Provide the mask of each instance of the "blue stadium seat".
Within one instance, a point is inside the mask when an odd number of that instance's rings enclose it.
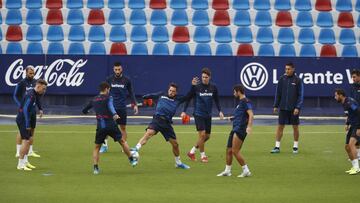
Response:
[[[308,44],[301,46],[301,47],[299,56],[302,57],[315,57],[317,56],[316,51],[314,46],[310,44]]]
[[[313,25],[313,21],[311,13],[306,11],[300,11],[298,14],[298,15],[296,19],[296,25],[300,27],[312,27]]]
[[[242,27],[238,28],[238,29],[236,33],[236,41],[239,43],[252,43],[253,41],[252,32],[250,28],[251,27]]]
[[[357,20],[357,26],[360,27],[360,14]]]
[[[85,51],[84,48],[83,43],[82,43],[74,42],[76,43],[71,43],[69,47],[68,54],[73,55],[85,55]]]
[[[360,0],[357,0],[356,2],[355,9],[356,11],[360,12]]]
[[[188,23],[188,17],[186,11],[187,10],[174,10],[172,14],[171,20],[171,24],[177,26],[186,26]]]
[[[148,49],[146,45],[147,44],[141,43],[136,43],[134,44],[133,44],[131,52],[131,55],[148,55]]]
[[[275,0],[274,8],[277,10],[290,10],[291,8],[290,0]]]
[[[344,45],[352,45],[356,44],[356,40],[354,31],[351,29],[341,29],[339,38],[339,42]]]
[[[47,40],[52,42],[63,41],[64,39],[64,35],[63,31],[62,26],[49,26],[47,34]]]
[[[195,49],[195,54],[193,55],[198,56],[210,56],[212,55],[211,46],[210,48],[209,44],[204,43],[200,43],[199,45],[198,43]]]
[[[43,18],[40,10],[38,9],[32,9],[28,10],[26,18],[26,24],[31,25],[39,25],[43,24]]]
[[[104,42],[106,38],[105,37],[105,31],[103,26],[91,26],[89,32],[88,36],[88,40],[91,42]]]
[[[6,3],[6,8],[9,9],[20,9],[22,6],[22,0],[7,0]]]
[[[274,41],[273,36],[272,29],[270,28],[259,28],[257,32],[257,42],[264,44],[274,43],[272,42]]]
[[[125,16],[123,10],[119,9],[112,9],[110,12],[108,22],[111,25],[124,25],[125,23]]]
[[[272,45],[266,44],[262,44],[264,45],[260,45],[258,52],[258,56],[275,56],[274,50]]]
[[[158,43],[154,45],[152,54],[155,55],[169,55],[169,49],[167,44],[165,43]]]
[[[232,35],[229,27],[223,26],[225,27],[217,27],[215,34],[215,41],[219,43],[227,43],[232,42]]]
[[[37,42],[31,42],[33,43],[29,43],[27,49],[26,53],[29,54],[43,54],[43,51],[42,44]]]
[[[114,26],[111,28],[109,40],[113,42],[125,42],[127,38],[125,28],[121,26]]]
[[[270,1],[268,0],[255,0],[254,3],[254,9],[259,10],[270,10]]]
[[[354,9],[352,9],[352,4],[351,0],[337,0],[336,3],[336,10],[342,12],[350,12]]]
[[[294,37],[294,33],[292,28],[280,28],[278,33],[278,37],[277,38],[279,43],[284,44],[293,44],[295,42]]]
[[[2,35],[2,30],[0,26],[0,40],[1,42],[3,38]]]
[[[250,1],[238,0],[234,0],[233,3],[233,9],[238,10],[248,10],[250,9],[249,2]]]
[[[130,24],[135,25],[145,25],[147,22],[146,16],[144,11],[141,9],[136,9],[132,10],[130,17]]]
[[[4,54],[2,52],[1,44],[0,47],[0,54]]]
[[[94,9],[100,9],[104,8],[104,1],[102,0],[87,0],[87,8]]]
[[[187,7],[187,1],[183,0],[171,0],[170,3],[170,7],[173,9],[186,9]]]
[[[12,43],[8,43],[6,51],[6,54],[22,54],[23,51],[22,48],[21,44],[16,42],[10,42]]]
[[[249,11],[245,10],[240,10],[236,12],[234,20],[234,24],[238,26],[250,26],[251,24],[250,16]]]
[[[187,45],[189,44],[176,44],[174,48],[173,55],[181,55],[185,56],[187,55],[191,55],[189,46]]]
[[[152,37],[151,36],[152,40],[152,41],[157,42],[168,42],[169,40],[169,36],[167,28],[164,26],[157,26],[153,28]]]
[[[295,3],[295,9],[299,11],[310,11],[312,8],[310,0],[296,0]]]
[[[125,6],[124,0],[109,0],[108,3],[108,8],[113,9],[123,9]]]
[[[129,8],[132,9],[144,9],[145,7],[145,1],[143,0],[129,0],[128,5]]]
[[[70,9],[68,13],[67,22],[67,24],[72,25],[80,25],[84,24],[84,18],[82,10],[78,9]]]
[[[83,4],[83,0],[67,0],[67,8],[70,9],[82,9],[84,7]]]
[[[192,0],[192,2],[191,7],[195,10],[204,10],[208,9],[208,0]]]
[[[104,44],[102,43],[96,42],[98,43],[91,43],[89,51],[90,56],[91,55],[106,55],[106,50]]]
[[[315,36],[313,30],[314,29],[309,28],[305,28],[300,30],[298,39],[299,43],[304,44],[314,44],[315,42]]]
[[[199,26],[195,28],[194,36],[193,38],[195,42],[200,43],[207,43],[211,41],[211,37],[209,29],[207,26]]]
[[[196,10],[193,15],[192,22],[193,25],[200,26],[205,26],[209,25],[209,19],[208,12],[205,10]]]
[[[358,57],[358,52],[356,46],[351,45],[349,46],[344,46],[342,52],[341,56],[344,57]]]
[[[162,25],[166,25],[167,23],[167,18],[166,14],[164,10],[153,10],[151,14],[150,20],[150,24],[156,26]]]
[[[2,23],[2,15],[0,11],[0,26]]]
[[[86,38],[85,35],[84,27],[79,25],[74,25],[76,26],[71,26],[70,29],[68,37],[68,40],[73,41],[78,41],[80,42],[85,41]]]
[[[42,0],[26,0],[26,8],[29,9],[38,9],[42,8]]]
[[[317,26],[325,28],[323,27],[333,27],[333,22],[332,13],[330,12],[319,12],[316,23]]]
[[[7,13],[5,23],[9,25],[17,25],[22,24],[22,18],[21,11],[17,9],[9,9]]]
[[[272,19],[270,13],[271,12],[265,11],[258,11],[256,14],[255,21],[255,25],[260,26],[260,27],[271,26],[272,24]]]
[[[49,43],[48,47],[47,54],[54,55],[63,55],[64,53],[64,48],[62,43],[58,43],[57,42],[53,43]]]
[[[136,42],[146,42],[148,39],[148,37],[146,29],[144,26],[134,26],[132,29],[130,37],[131,41]]]
[[[336,43],[335,39],[335,35],[333,30],[331,29],[324,28],[326,29],[322,29],[320,30],[319,39],[318,38],[319,42],[319,43],[324,44],[334,44]]]
[[[233,54],[233,52],[231,46],[228,44],[218,44],[217,46],[215,55],[218,56],[232,56]]]
[[[26,40],[29,41],[41,41],[43,40],[43,36],[42,29],[40,26],[35,25],[33,26],[29,26],[26,34]]]
[[[293,45],[287,44],[283,45],[281,45],[280,48],[279,52],[279,56],[286,57],[295,57],[296,55],[295,49]]]

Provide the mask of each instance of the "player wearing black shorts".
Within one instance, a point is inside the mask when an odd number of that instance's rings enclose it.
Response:
[[[227,144],[226,153],[226,165],[225,170],[216,176],[231,176],[231,171],[232,161],[233,155],[241,166],[244,171],[237,177],[246,177],[252,175],[240,151],[247,135],[251,133],[252,129],[253,119],[253,113],[252,106],[250,100],[246,98],[245,94],[245,90],[243,86],[239,84],[239,85],[234,86],[233,91],[234,97],[238,100],[238,104],[235,109],[232,117],[228,118],[233,122],[233,127],[230,133]]]
[[[298,153],[299,129],[299,116],[301,107],[303,103],[304,89],[302,81],[295,73],[295,67],[293,63],[288,63],[285,67],[285,75],[281,76],[278,82],[276,90],[274,106],[273,112],[278,114],[278,124],[276,134],[276,138],[275,147],[271,151],[271,153],[280,153],[280,142],[283,135],[283,131],[286,125],[293,125],[294,138],[293,153],[296,154]]]
[[[351,71],[351,75],[353,83],[351,84],[350,89],[350,97],[356,100],[359,105],[360,103],[360,71],[359,69],[355,69]],[[360,142],[357,142],[356,146],[357,148],[357,155],[359,161],[360,159]]]
[[[114,140],[114,141],[119,143],[127,156],[132,166],[137,166],[137,160],[131,155],[128,144],[122,139],[121,133],[115,121],[120,118],[119,117],[114,108],[113,100],[112,96],[109,96],[110,89],[110,85],[106,82],[102,82],[99,86],[100,94],[94,97],[82,111],[86,115],[90,109],[93,108],[96,114],[97,124],[96,134],[95,139],[95,147],[93,151],[94,174],[99,174],[99,169],[98,165],[99,161],[99,153],[101,145],[104,141],[107,136],[111,136]]]

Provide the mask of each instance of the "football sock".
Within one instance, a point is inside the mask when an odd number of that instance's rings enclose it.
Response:
[[[201,158],[206,157],[206,156],[205,152],[200,152]]]
[[[275,143],[275,147],[280,148],[280,141],[276,141]]]
[[[137,143],[135,147],[137,150],[141,150],[139,149],[143,146],[139,143],[138,144]]]
[[[180,161],[180,156],[178,156],[176,157],[175,158],[176,165],[177,164],[179,165],[182,164],[181,159]]]
[[[28,163],[28,155],[24,155],[24,164]]]
[[[18,159],[18,167],[21,168],[24,166],[24,160],[22,159]]]
[[[20,154],[21,144],[19,145],[18,143],[16,146],[16,154],[19,155]]]
[[[33,151],[33,145],[30,145],[30,146],[28,154],[31,154]]]
[[[231,167],[233,166],[229,165],[226,165],[225,170],[225,172],[230,172],[231,171]]]
[[[298,148],[298,141],[294,141],[294,145],[293,146],[294,148]]]
[[[107,139],[105,139],[103,145],[104,146],[108,146],[108,142]]]
[[[190,151],[191,154],[195,154],[197,149],[196,148],[194,145]]]
[[[353,168],[358,169],[359,169],[359,163],[358,159],[355,159],[351,161]]]
[[[243,171],[245,172],[246,170],[246,172],[250,170],[249,169],[247,165],[243,165],[245,166],[242,166]]]

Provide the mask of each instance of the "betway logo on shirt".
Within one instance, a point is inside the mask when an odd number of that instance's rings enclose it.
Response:
[[[111,84],[111,87],[114,88],[124,88],[125,86],[126,85],[115,84]]]
[[[199,93],[199,96],[213,96],[213,93]]]
[[[87,60],[80,59],[76,61],[69,59],[58,59],[53,62],[49,65],[39,65],[33,64],[35,71],[34,79],[42,78],[48,82],[48,86],[58,86],[77,87],[81,85],[84,80],[84,76],[85,72],[80,72],[80,68],[84,67],[87,62]],[[17,82],[22,79],[26,77],[25,66],[23,65],[24,61],[23,59],[17,59],[10,65],[5,75],[5,81],[7,85],[12,86],[16,86]]]

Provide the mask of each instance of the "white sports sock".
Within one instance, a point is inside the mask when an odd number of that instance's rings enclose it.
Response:
[[[21,168],[24,166],[23,161],[24,163],[23,159],[18,159],[18,166],[16,167]]]
[[[249,170],[248,166],[247,165],[243,165],[245,166],[242,166],[243,171],[246,172],[244,171],[248,172]]]
[[[206,156],[205,152],[200,152],[201,158],[206,157]]]
[[[280,141],[276,141],[275,143],[275,147],[280,148]]]
[[[108,146],[108,142],[107,139],[105,139],[103,144],[101,145],[105,146]]]
[[[358,169],[359,169],[359,163],[358,159],[355,159],[351,161],[353,168]]]
[[[190,151],[191,154],[195,154],[197,149],[194,145]]]
[[[139,143],[138,144],[137,143],[135,147],[137,150],[141,150],[139,149],[143,146]]]
[[[16,146],[16,155],[19,155],[20,154],[21,144],[19,145],[18,143]]]
[[[28,154],[31,154],[33,151],[33,145],[30,145],[30,146]]]
[[[181,159],[180,161],[180,156],[178,156],[176,157],[175,158],[176,165],[177,164],[179,165],[182,164]]]
[[[359,159],[360,157],[360,149],[357,149],[357,155]]]
[[[229,165],[226,165],[225,170],[225,172],[231,172],[231,167],[233,166]]]
[[[24,155],[24,159],[22,160],[24,160],[24,164],[28,163],[28,155]]]
[[[294,145],[293,146],[294,148],[298,148],[298,141],[294,141]]]

